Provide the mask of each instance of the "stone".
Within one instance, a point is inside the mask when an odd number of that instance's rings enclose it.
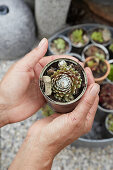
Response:
[[[57,31],[61,29],[65,26],[66,22],[67,15],[71,0],[35,0],[35,14],[38,28],[39,38],[45,37],[49,38],[48,37],[53,34]]]
[[[35,42],[35,28],[34,19],[32,14],[29,8],[24,2],[23,0],[0,0],[0,23],[0,59],[15,59],[25,55],[27,53],[31,50]],[[5,12],[6,13],[2,14],[4,10]],[[9,10],[6,10],[6,6],[7,8]],[[4,5],[5,5],[5,7],[1,6]]]
[[[43,76],[43,81],[45,85],[45,95],[49,96],[50,94],[51,96],[52,91],[51,82],[51,78],[48,76]]]

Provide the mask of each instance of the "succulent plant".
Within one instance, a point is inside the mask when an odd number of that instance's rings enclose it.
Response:
[[[109,50],[113,52],[113,42],[111,45],[110,43]]]
[[[89,47],[85,52],[85,56],[86,58],[92,56],[100,58],[106,59],[106,55],[104,51],[100,48],[94,45],[94,46]]]
[[[99,97],[100,95],[99,101],[100,105],[104,108],[106,109],[113,110],[113,84],[107,83],[108,84],[103,84],[101,87]]]
[[[76,107],[77,103],[83,95],[85,92],[87,88],[87,79],[86,74],[84,70],[80,64],[75,61],[71,59],[65,58],[59,58],[57,59],[52,61],[45,66],[42,71],[40,75],[40,79],[39,83],[40,89],[46,100],[53,109],[55,112],[62,113],[68,113],[70,112]]]
[[[107,29],[98,29],[94,31],[91,35],[92,40],[93,40],[99,43],[102,43],[110,41],[111,37],[111,34],[109,30]]]
[[[67,64],[63,59],[60,63],[59,61],[59,68],[56,72],[55,70],[54,73],[51,77],[52,83],[52,90],[54,94],[54,97],[60,101],[68,102],[74,99],[74,96],[72,95],[75,95],[80,87],[81,87],[81,84],[82,80],[79,72],[73,68],[73,65],[71,65],[67,66]]]
[[[47,104],[43,107],[42,107],[41,111],[42,109],[42,114],[47,117],[53,114],[54,114],[54,112],[52,108]]]
[[[99,43],[103,43],[104,41],[102,34],[102,32],[98,32],[96,31],[92,33],[91,37],[94,41],[98,41]]]
[[[89,38],[86,32],[85,31],[85,30],[78,28],[80,29],[75,29],[75,30],[71,32],[70,37],[71,42],[75,45],[75,46],[80,47],[84,46],[89,40]]]
[[[61,38],[58,38],[53,41],[53,42],[57,50],[59,50],[60,53],[63,53],[64,52],[66,48],[66,44],[65,40]]]
[[[108,130],[112,132],[113,134],[113,114],[110,114],[109,113],[107,122],[108,126]]]
[[[80,73],[76,70],[75,69],[73,64],[67,65],[67,63],[63,60],[61,60],[58,65],[58,69],[56,71],[52,68],[48,70],[48,76],[52,77],[51,78],[51,80],[52,94],[53,94],[55,99],[61,102],[68,102],[74,99],[74,95],[76,95],[81,86],[82,80]]]
[[[110,72],[108,76],[108,79],[113,82],[113,64],[110,64]]]
[[[83,38],[83,30],[81,29],[76,29],[76,30],[72,32],[72,38],[73,42],[79,42],[84,43]]]

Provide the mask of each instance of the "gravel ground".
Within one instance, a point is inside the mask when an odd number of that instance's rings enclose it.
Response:
[[[77,148],[70,146],[69,146],[57,155],[54,161],[53,165],[52,170],[113,170],[113,145],[112,145],[103,149],[99,148],[92,149],[86,148]],[[25,137],[28,129],[30,127],[33,122],[37,120],[40,114],[40,111],[30,118],[22,122],[10,125],[4,126],[6,127],[1,128],[1,153],[2,151],[1,158],[1,164],[0,166],[1,170],[7,170],[9,165],[10,165]],[[0,79],[2,78],[4,74],[14,61],[0,61]]]

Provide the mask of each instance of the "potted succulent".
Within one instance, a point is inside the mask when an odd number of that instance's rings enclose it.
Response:
[[[113,59],[111,60],[109,60],[110,66],[110,72],[107,78],[107,81],[113,83]]]
[[[81,52],[81,51],[83,48],[84,47],[88,44],[90,40],[88,34],[86,30],[82,28],[76,28],[72,30],[71,30],[68,35],[69,38],[71,42],[73,47],[73,51]]]
[[[84,70],[80,64],[73,60],[65,58],[60,58],[52,61],[44,67],[40,75],[40,85],[39,83],[40,89],[41,91],[47,101],[53,109],[57,112],[62,113],[66,113],[72,111],[75,107],[80,98],[82,97],[86,90],[87,86],[87,78]]]
[[[110,55],[110,59],[113,59],[113,41],[109,46],[108,48],[109,50]]]
[[[113,114],[110,113],[106,118],[105,121],[105,126],[108,134],[106,135],[109,137],[113,137]]]
[[[88,57],[92,56],[95,57],[99,57],[97,56],[101,57],[100,56],[107,60],[109,60],[109,52],[108,51],[104,46],[95,44],[91,44],[87,46],[86,46],[83,51],[82,54],[82,59],[84,60]]]
[[[113,84],[111,83],[105,82],[100,86],[99,101],[99,106],[98,107],[100,111],[108,113],[113,113]]]
[[[82,58],[79,54],[75,53],[69,53],[68,55],[72,56],[72,57],[76,58],[80,61],[83,62]]]
[[[97,28],[95,29],[91,32],[91,36],[90,37],[92,42],[97,44],[101,44],[105,46],[109,45],[110,41],[111,43],[111,38],[112,38],[110,30],[107,28]]]
[[[90,67],[90,68],[92,71],[95,81],[95,82],[99,83],[99,84],[103,82],[103,81],[108,75],[110,71],[110,65],[107,60],[104,59],[103,56],[98,57],[100,56],[96,57],[88,57],[85,61],[85,67]]]
[[[49,48],[48,46],[50,55],[58,54],[59,55],[69,53],[71,52],[71,48],[72,48],[70,40],[66,37],[62,35],[58,35],[60,36],[56,36],[49,40]]]

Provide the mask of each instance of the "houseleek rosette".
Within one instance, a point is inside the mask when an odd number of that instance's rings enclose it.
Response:
[[[60,68],[55,71],[54,72],[51,76],[52,89],[52,93],[53,93],[55,98],[59,101],[64,102],[68,102],[73,100],[74,99],[74,95],[76,95],[81,86],[82,80],[80,73],[75,69],[73,64],[69,65],[67,65],[67,64],[63,59],[62,61],[60,61],[58,66],[60,66],[58,67]]]

